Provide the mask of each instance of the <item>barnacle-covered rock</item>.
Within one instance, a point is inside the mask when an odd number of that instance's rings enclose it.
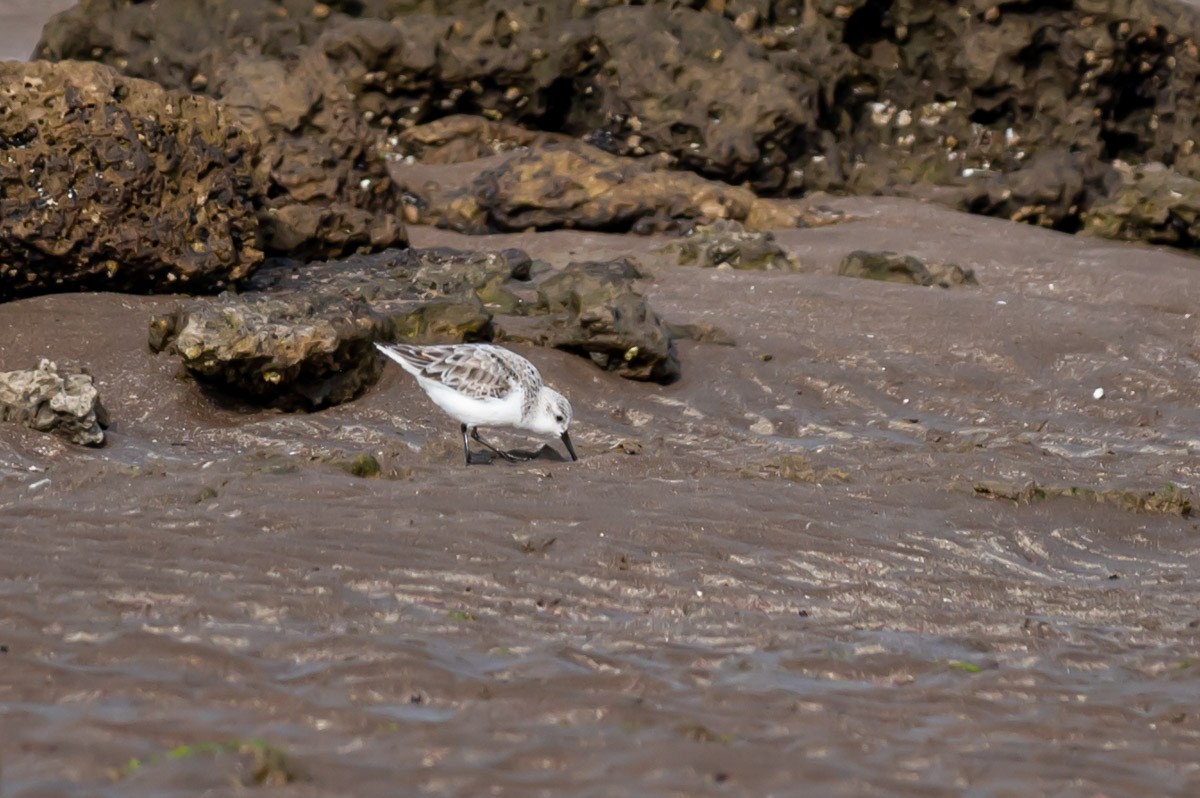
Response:
[[[258,167],[259,145],[224,107],[209,98],[165,90],[150,81],[132,79],[97,63],[0,62],[0,251],[0,300],[70,290],[105,290],[129,292],[212,292],[246,278],[262,260],[255,206],[265,195],[264,173]]]
[[[103,428],[108,426],[108,417],[90,374],[80,370],[62,370],[53,362],[43,359],[35,369],[21,370],[0,373],[0,421],[12,421],[21,423],[37,431],[57,434],[77,444],[98,446],[104,443]]]

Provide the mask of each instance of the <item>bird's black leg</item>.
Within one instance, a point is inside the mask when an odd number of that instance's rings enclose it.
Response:
[[[472,438],[493,452],[497,455],[510,462],[525,462],[534,459],[528,456],[517,455],[510,452],[503,451],[482,439],[479,434],[477,428],[473,428],[470,432]]]
[[[468,426],[464,423],[460,425],[460,430],[462,435],[465,459],[468,466],[474,464],[491,464],[492,460],[492,456],[482,452],[472,452],[469,447],[468,438]],[[471,431],[478,441],[477,434],[473,429]]]

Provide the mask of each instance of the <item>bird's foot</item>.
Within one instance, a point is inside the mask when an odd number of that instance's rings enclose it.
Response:
[[[472,430],[470,434],[473,439],[488,449],[493,455],[498,456],[509,462],[526,462],[535,458],[537,455],[516,451],[504,451],[491,444],[485,440],[479,435],[478,430]]]
[[[466,459],[466,465],[492,465],[495,459],[495,455],[491,452],[485,451],[468,451]]]
[[[495,450],[495,454],[507,461],[515,463],[523,462],[527,462],[536,458],[536,454],[532,454],[514,450],[505,451],[501,450]]]

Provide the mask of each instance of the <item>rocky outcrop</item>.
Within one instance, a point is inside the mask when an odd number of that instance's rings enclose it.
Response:
[[[614,156],[657,156],[655,175],[669,165],[767,194],[794,195],[816,191],[924,194],[930,186],[956,189],[936,195],[970,209],[1069,231],[1078,231],[1110,182],[1103,174],[1112,163],[1164,163],[1186,178],[1200,179],[1200,105],[1193,88],[1200,74],[1200,12],[1192,4],[1167,0],[1078,0],[1052,3],[766,2],[759,0],[616,2],[469,0],[440,4],[363,0],[351,3],[280,4],[272,0],[186,0],[164,4],[87,0],[49,25],[37,52],[45,58],[98,58],[134,75],[223,97],[232,84],[218,75],[241,60],[235,71],[286,75],[268,82],[284,97],[313,90],[404,156],[442,150],[484,156],[480,138],[457,147],[406,142],[408,130],[463,113],[529,130],[523,143],[541,153],[476,186],[484,201],[440,215],[462,228],[520,225],[526,215],[491,198],[490,191],[511,191],[505,179],[526,180],[577,165],[590,175],[597,159],[579,152],[548,156],[560,136],[586,141]],[[598,208],[570,183],[541,180],[538,189],[561,188],[568,202],[542,196],[528,214],[531,226],[564,225],[558,217],[577,212],[579,226],[606,229],[660,228],[662,219],[693,215],[620,206]],[[355,184],[383,185],[367,144],[338,188],[337,201],[375,214],[371,200],[353,196]],[[346,224],[310,211],[282,221],[288,243]],[[376,246],[388,236],[376,223],[361,225],[342,247]],[[284,138],[320,140],[324,124]],[[404,211],[423,220],[426,210],[414,201]],[[655,201],[669,202],[672,192],[653,187]],[[259,107],[268,107],[272,92],[256,91]]]
[[[13,371],[0,373],[0,420],[20,423],[40,432],[47,432],[62,436],[77,444],[98,446],[104,443],[103,428],[108,426],[108,417],[90,375],[82,371],[61,371],[53,362],[43,359],[35,369]]]
[[[221,84],[211,78],[229,58],[290,61],[297,52],[301,61],[318,52],[354,99],[357,115],[389,135],[455,113],[468,113],[544,131],[581,137],[614,154],[638,156],[661,153],[707,176],[777,191],[786,185],[796,156],[817,147],[818,79],[773,56],[764,45],[726,17],[660,2],[637,6],[606,2],[585,4],[567,0],[548,3],[468,2],[409,8],[386,2],[291,6],[267,0],[192,0],[168,8],[154,4],[113,4],[105,0],[86,0],[48,25],[37,51],[39,58],[97,58],[135,75],[223,97]],[[153,36],[130,35],[135,30],[155,31]],[[280,86],[283,95],[298,90]]]
[[[0,301],[49,292],[90,289],[141,292],[211,292],[246,278],[262,259],[254,206],[267,190],[259,164],[258,145],[219,104],[207,98],[169,91],[148,81],[133,79],[97,63],[0,63],[0,245]]]
[[[557,271],[516,249],[494,254],[434,249],[398,250],[299,267],[277,266],[259,272],[247,292],[186,301],[173,311],[151,320],[149,339],[152,350],[177,352],[187,370],[199,381],[244,401],[287,409],[318,409],[356,397],[379,377],[380,366],[372,341],[452,342],[490,340],[527,341],[574,351],[629,378],[668,381],[678,375],[679,365],[666,325],[657,318],[633,283],[637,276],[624,264],[573,264]]]

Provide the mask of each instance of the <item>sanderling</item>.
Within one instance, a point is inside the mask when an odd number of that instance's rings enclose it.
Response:
[[[475,457],[468,444],[468,436],[508,461],[527,461],[530,457],[502,451],[483,440],[476,429],[480,426],[511,427],[561,439],[573,460],[578,460],[567,431],[572,418],[572,408],[567,399],[555,390],[545,385],[537,368],[523,357],[498,346],[486,344],[431,345],[427,346],[376,343],[377,349],[416,378],[420,386],[435,404],[460,423],[466,463],[490,462],[490,456]]]

